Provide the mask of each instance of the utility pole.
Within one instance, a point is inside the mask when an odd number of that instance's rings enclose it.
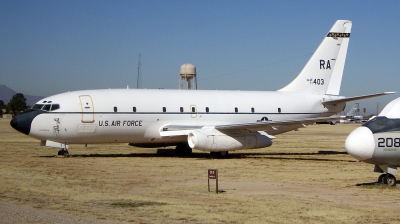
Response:
[[[379,111],[379,102],[377,102],[377,110],[376,115],[378,115]]]
[[[139,51],[138,67],[137,70],[138,68],[137,83],[137,89],[140,89],[141,87],[141,55]]]

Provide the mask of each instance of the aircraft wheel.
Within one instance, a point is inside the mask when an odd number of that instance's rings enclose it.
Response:
[[[387,182],[384,184],[388,184],[388,186],[395,186],[397,184],[396,179],[394,176],[394,175],[388,173],[388,174],[385,175],[384,182]]]
[[[62,149],[58,151],[58,155],[61,156],[59,155],[63,155],[63,150]]]
[[[378,183],[379,183],[383,184],[384,182],[384,181],[386,174],[381,174],[378,178],[377,184]]]
[[[228,156],[228,151],[222,151],[224,152],[220,152],[219,155],[221,158],[227,158]]]
[[[175,149],[176,154],[185,155],[190,155],[192,152],[192,148],[190,148],[190,146],[186,143],[181,143],[177,145]]]
[[[216,156],[222,158],[227,158],[228,156],[228,151],[224,151],[222,152],[210,152],[211,157],[212,156]]]
[[[69,152],[66,150],[64,150],[64,152],[63,156],[65,157],[69,157]]]
[[[210,155],[213,156],[218,156],[220,158],[227,158],[228,156],[228,151],[223,151],[225,152],[210,152]]]

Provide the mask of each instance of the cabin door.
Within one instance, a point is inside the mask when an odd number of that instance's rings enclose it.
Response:
[[[94,109],[92,100],[91,96],[87,95],[81,95],[83,96],[79,96],[81,107],[82,113],[82,117],[81,122],[84,123],[93,123],[94,121]]]

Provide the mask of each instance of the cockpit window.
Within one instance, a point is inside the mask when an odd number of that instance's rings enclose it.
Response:
[[[40,110],[43,106],[45,104],[36,104],[32,106],[32,109],[35,109]]]
[[[33,105],[31,109],[40,110],[48,111],[52,111],[56,110],[60,108],[60,105],[58,104],[37,104]],[[49,102],[51,102],[50,100]]]
[[[49,111],[50,111],[51,107],[51,104],[45,104],[42,109],[42,110]]]
[[[60,108],[60,105],[58,104],[53,104],[51,108],[51,112],[52,111],[56,110]]]
[[[364,126],[368,128],[373,132],[371,133],[387,132],[396,131],[400,131],[400,119],[390,119],[386,117],[375,117],[364,124],[361,126]]]

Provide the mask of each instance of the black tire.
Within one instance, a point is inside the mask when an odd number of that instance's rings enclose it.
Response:
[[[176,154],[183,155],[191,155],[192,153],[192,148],[187,144],[189,143],[181,143],[177,145],[175,149]]]
[[[221,152],[210,152],[210,155],[213,156],[221,158],[227,158],[228,156],[228,151],[225,151]]]
[[[384,180],[388,186],[393,187],[391,186],[396,186],[397,182],[395,176],[391,174],[387,173],[389,174],[386,174]]]
[[[69,157],[69,152],[66,150],[64,150],[63,155],[65,157]]]
[[[219,156],[219,153],[217,152],[210,152],[210,155],[213,156]]]
[[[224,152],[219,152],[219,156],[222,158],[227,158],[228,156],[228,151],[222,151]]]
[[[384,184],[384,181],[386,174],[381,174],[378,178],[378,179],[377,183]]]

